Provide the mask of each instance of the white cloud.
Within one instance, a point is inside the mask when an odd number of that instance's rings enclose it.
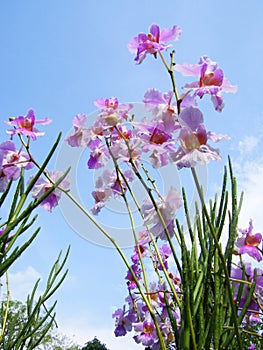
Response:
[[[244,191],[244,199],[241,212],[240,219],[240,224],[247,226],[250,218],[252,218],[254,224],[255,230],[263,230],[263,217],[262,213],[263,197],[263,158],[255,161],[245,162],[242,167],[240,165],[238,172],[237,171],[238,187],[239,191]]]
[[[239,141],[238,146],[239,150],[241,154],[242,155],[246,154],[246,155],[251,153],[258,145],[260,139],[254,136],[245,136],[242,141]]]
[[[113,332],[114,330],[113,326],[114,324],[112,319],[109,320],[109,325],[107,326],[98,327],[94,326],[94,321],[91,315],[80,316],[79,313],[65,319],[64,316],[61,320],[58,314],[57,320],[59,327],[59,332],[65,334],[72,339],[78,344],[83,345],[89,341],[93,340],[95,336],[101,343],[105,344],[108,349],[113,350],[121,350],[125,349],[134,350],[138,350],[142,349],[142,346],[135,343],[135,342],[132,338],[133,334],[129,333],[125,336],[116,338]],[[95,320],[99,315],[94,315]]]
[[[23,302],[26,300],[28,294],[30,293],[36,282],[41,277],[40,273],[31,266],[28,266],[25,270],[16,272],[14,273],[9,273],[9,281],[11,294],[11,298],[15,300],[19,300]]]
[[[65,335],[71,339],[76,343],[82,346],[87,342],[93,340],[95,336],[111,350],[121,350],[125,349],[134,350],[142,349],[140,345],[136,344],[132,338],[133,334],[132,333],[128,334],[124,337],[120,337],[116,338],[114,335],[114,321],[109,314],[109,320],[103,320],[104,324],[98,327],[98,322],[100,318],[100,315],[93,315],[83,310],[76,309],[76,314],[70,314],[65,311],[63,314],[58,314],[56,318],[59,327],[58,332]],[[38,279],[42,277],[38,271],[31,266],[28,266],[25,270],[19,271],[13,273],[9,272],[9,282],[12,299],[24,302]],[[41,293],[40,289],[36,296],[36,297]]]
[[[57,315],[56,320],[59,327],[58,332],[65,335],[71,339],[76,343],[82,346],[87,342],[93,340],[95,336],[111,350],[121,350],[129,348],[129,350],[137,350],[141,349],[141,345],[136,344],[132,338],[133,334],[132,333],[128,334],[124,337],[120,337],[116,338],[114,334],[114,321],[109,314],[109,320],[103,319],[103,325],[98,326],[98,321],[101,320],[101,315],[92,315],[84,310],[80,310],[77,308],[75,314],[70,314],[66,311]],[[42,277],[38,271],[29,265],[26,269],[14,272],[13,273],[9,272],[9,282],[12,299],[24,302],[38,279]],[[36,296],[36,297],[41,293],[40,289]]]

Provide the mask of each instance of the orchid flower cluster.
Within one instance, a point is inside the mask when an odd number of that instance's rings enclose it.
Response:
[[[47,166],[59,143],[61,133],[50,150],[45,156],[44,160],[39,163],[32,153],[31,140],[35,141],[39,137],[45,134],[34,126],[38,124],[46,125],[52,121],[48,118],[37,120],[31,108],[26,116],[12,117],[6,123],[9,128],[6,133],[12,137],[0,144],[0,206],[1,210],[0,227],[0,254],[1,302],[0,340],[1,348],[16,349],[26,348],[31,349],[36,348],[54,325],[55,321],[54,311],[56,302],[47,303],[66,277],[67,271],[63,272],[69,252],[69,248],[63,258],[61,252],[53,265],[47,278],[47,283],[40,293],[38,289],[39,281],[38,279],[33,287],[32,291],[28,290],[28,295],[25,304],[25,314],[22,321],[17,322],[17,316],[10,316],[13,312],[8,274],[9,269],[29,247],[40,231],[40,227],[33,229],[38,215],[32,215],[38,207],[42,206],[45,210],[50,211],[57,205],[63,191],[67,191],[69,184],[66,172],[48,171]],[[15,145],[18,140],[19,146]]]
[[[7,134],[11,135],[11,140],[5,141],[0,144],[1,155],[0,156],[0,192],[5,192],[10,182],[19,178],[21,174],[21,170],[29,170],[35,168],[39,168],[40,166],[35,160],[30,150],[30,142],[31,140],[35,141],[38,136],[43,136],[45,133],[36,129],[35,125],[38,124],[47,125],[52,121],[48,118],[37,120],[35,116],[34,112],[31,108],[25,116],[20,116],[16,118],[11,118],[6,124],[14,128],[7,130]],[[34,199],[38,199],[49,190],[51,189],[55,182],[56,182],[62,177],[64,173],[56,170],[48,172],[45,168],[46,177],[39,177],[32,188],[32,196]],[[57,205],[62,193],[58,188],[55,188],[40,204],[44,209],[51,212]],[[64,178],[60,184],[66,191],[69,187],[69,182],[68,178]],[[16,145],[13,140],[14,135],[18,135],[21,144],[18,150],[16,149]],[[34,175],[31,175],[28,180],[28,185],[33,178]],[[23,139],[24,136],[27,139]]]
[[[229,160],[229,171],[225,169],[220,200],[216,199],[207,205],[195,169],[197,165],[207,165],[211,160],[221,161],[220,151],[212,145],[230,137],[206,130],[203,112],[199,109],[200,100],[209,94],[214,109],[220,113],[224,107],[224,93],[235,93],[238,87],[231,84],[217,63],[202,55],[197,64],[175,63],[175,50],[170,53],[170,62],[166,60],[164,52],[171,48],[171,42],[179,40],[182,31],[179,26],[160,30],[159,25],[153,24],[149,29],[149,34],[141,33],[130,41],[128,48],[135,56],[135,63],[140,64],[149,56],[160,59],[171,78],[171,91],[163,92],[155,88],[148,89],[143,96],[145,115],[134,115],[132,104],[122,103],[115,97],[96,99],[95,104],[98,110],[95,122],[90,126],[86,114],[77,114],[73,119],[73,132],[65,141],[72,147],[85,147],[90,151],[86,167],[91,170],[101,169],[92,192],[94,203],[90,213],[75,200],[69,190],[69,182],[65,174],[55,171],[46,171],[46,164],[40,166],[31,154],[30,141],[43,134],[35,128],[36,124],[48,124],[50,119],[36,120],[32,109],[25,117],[12,118],[6,123],[14,128],[8,131],[12,140],[1,143],[0,170],[0,192],[6,191],[10,180],[17,180],[23,171],[36,167],[43,177],[29,177],[28,185],[35,203],[50,212],[58,204],[63,192],[78,206],[113,244],[128,269],[125,279],[129,291],[124,306],[116,310],[113,315],[116,323],[115,336],[123,336],[132,331],[136,342],[151,350],[182,349],[244,349],[244,345],[253,350],[263,336],[254,330],[256,324],[262,326],[263,304],[263,271],[242,258],[248,255],[259,263],[263,260],[262,234],[253,232],[252,219],[247,230],[237,228],[242,196],[238,203],[235,177]],[[95,219],[109,201],[115,198],[123,199],[128,213],[134,238],[134,248],[130,263],[118,244]],[[194,224],[190,219],[185,191],[171,186],[165,194],[160,193],[155,181],[143,160],[147,156],[153,169],[163,168],[172,163],[179,169],[188,168],[193,177],[201,205],[196,205],[196,216]],[[144,229],[137,232],[128,198],[134,202]],[[145,193],[145,199],[139,203],[132,190],[134,180],[139,181]],[[186,77],[195,77],[183,86],[182,93],[178,92],[175,75],[179,73]],[[183,211],[188,227],[182,226],[177,217],[178,211]],[[17,134],[22,145],[18,151],[12,139]],[[245,338],[248,333],[255,340],[247,345]],[[227,239],[223,238],[226,226],[228,226]],[[232,205],[230,210],[227,203],[230,196]]]
[[[216,201],[209,214],[194,168],[198,164],[205,165],[213,160],[221,160],[219,150],[210,145],[230,137],[206,130],[203,114],[197,104],[206,95],[210,96],[214,109],[220,113],[224,107],[224,93],[235,93],[238,87],[231,84],[217,63],[203,55],[196,64],[174,62],[175,51],[171,52],[169,65],[162,52],[171,47],[170,42],[178,40],[183,30],[178,26],[162,30],[154,23],[147,34],[141,33],[130,41],[128,48],[135,56],[135,63],[140,64],[150,55],[161,60],[171,77],[172,89],[165,93],[153,87],[146,91],[142,100],[146,111],[151,113],[151,117],[133,115],[133,105],[120,103],[116,97],[100,98],[94,102],[98,109],[97,118],[93,125],[87,126],[88,118],[83,114],[77,114],[73,120],[74,131],[66,140],[71,147],[85,147],[89,149],[88,169],[105,169],[98,177],[92,195],[95,203],[90,212],[97,216],[111,198],[123,198],[130,216],[135,244],[130,264],[122,257],[128,268],[126,277],[128,292],[125,305],[112,314],[116,321],[115,336],[123,336],[131,331],[135,332],[134,340],[149,349],[193,349],[210,348],[211,344],[216,349],[242,349],[242,331],[255,323],[262,324],[263,299],[263,271],[242,260],[242,255],[247,254],[258,261],[262,261],[262,233],[252,234],[252,220],[248,230],[237,229],[237,219],[240,208],[236,202],[236,186],[230,163],[232,198],[236,204],[230,217],[230,231],[224,254],[220,241],[226,218],[226,175],[224,181],[220,207],[216,213]],[[189,168],[193,174],[202,205],[202,218],[194,229],[188,219],[188,230],[191,240],[191,250],[185,242],[185,233],[176,218],[177,212],[184,205],[186,218],[189,216],[186,199],[174,186],[165,195],[161,195],[143,162],[146,153],[154,169],[164,167],[170,163],[175,164],[178,169]],[[127,196],[132,197],[141,216],[144,231],[136,232]],[[146,198],[142,203],[138,203],[132,191],[131,184],[135,179],[139,180],[145,190]],[[186,83],[181,94],[176,90],[175,71],[187,77],[193,76],[197,79]],[[211,325],[220,317],[221,325],[212,330]],[[240,263],[233,264],[232,259],[234,255],[240,256]],[[197,243],[198,239],[202,250],[199,257]],[[219,299],[222,292],[227,300]],[[223,308],[222,304],[227,302],[230,306]],[[255,348],[256,344],[250,343],[250,349]],[[188,281],[196,278],[196,284]],[[151,280],[147,278],[150,272]]]
[[[31,140],[35,141],[38,136],[43,136],[44,132],[38,130],[35,126],[37,124],[47,125],[52,121],[48,118],[36,120],[34,112],[31,108],[26,116],[12,117],[5,123],[13,128],[6,130],[7,134],[11,135],[11,139],[5,141],[0,144],[0,207],[3,206],[7,198],[11,198],[10,206],[5,210],[9,213],[5,219],[6,213],[2,215],[0,225],[0,277],[4,274],[19,256],[31,243],[38,233],[39,229],[33,234],[31,238],[20,247],[13,248],[18,237],[32,225],[36,219],[36,217],[27,223],[31,215],[38,206],[42,207],[46,210],[51,212],[55,206],[57,206],[63,191],[67,191],[69,187],[69,181],[67,177],[68,172],[56,171],[48,171],[46,167],[59,143],[60,135],[42,163],[38,163],[32,153],[31,146]],[[20,141],[18,149],[13,139],[16,137]]]

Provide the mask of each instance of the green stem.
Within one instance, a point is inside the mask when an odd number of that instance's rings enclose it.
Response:
[[[144,263],[142,257],[141,251],[139,246],[135,228],[133,216],[130,209],[125,192],[125,190],[122,184],[121,180],[119,176],[120,174],[126,185],[128,185],[128,183],[123,173],[120,168],[117,160],[114,156],[112,152],[109,144],[108,139],[105,139],[108,150],[114,164],[117,178],[117,180],[121,188],[122,193],[121,194],[124,200],[128,213],[131,226],[135,243],[139,256],[141,266],[142,270],[145,288],[147,293],[149,292],[149,291],[146,274]],[[129,190],[131,194],[135,201],[136,205],[138,205],[137,201],[136,200],[130,187],[129,186]]]
[[[27,145],[21,137],[21,141],[26,149],[27,152],[30,158],[30,161],[34,163],[37,167],[39,169],[37,173],[30,182],[27,187],[25,191],[21,196],[15,211],[11,219],[10,218],[10,223],[14,221],[15,221],[21,210],[25,202],[28,195],[32,189],[34,185],[43,172],[44,173],[45,173],[45,169],[59,143],[62,133],[59,133],[59,134],[54,144],[51,149],[46,158],[41,166],[34,160],[30,152],[29,147],[29,142]]]
[[[213,237],[216,247],[217,248],[219,257],[222,263],[226,281],[227,290],[232,311],[234,325],[235,333],[238,345],[239,350],[242,350],[242,346],[239,331],[237,318],[236,309],[234,302],[234,300],[231,287],[230,279],[224,255],[220,246],[217,238],[216,233],[210,219],[209,213],[208,213],[205,202],[202,189],[199,183],[198,178],[196,172],[194,168],[191,168],[191,170],[195,183],[199,196],[205,216],[211,233]]]
[[[158,213],[159,217],[166,232],[167,239],[169,243],[170,247],[172,251],[173,257],[175,261],[177,268],[180,274],[181,274],[181,267],[175,251],[175,249],[170,236],[163,219],[161,213]],[[142,164],[142,169],[144,170],[146,177],[147,175],[147,180],[149,180],[153,187],[153,188],[157,194],[161,197],[156,186],[154,182],[151,178],[148,171],[145,169],[143,165]],[[174,232],[176,239],[179,244],[181,243],[179,237],[174,229]]]
[[[168,241],[171,248],[173,252],[174,257],[177,259],[176,255],[171,239],[169,232],[165,223],[162,215],[159,209],[152,193],[152,189],[148,187],[148,186],[142,177],[133,161],[132,156],[132,149],[131,149],[128,141],[117,127],[115,127],[116,131],[117,131],[124,141],[127,147],[129,154],[130,157],[129,162],[130,163],[133,170],[133,171],[138,178],[148,194],[153,205],[161,222],[165,232]],[[178,297],[174,287],[162,262],[162,261],[158,248],[155,243],[153,238],[152,240],[155,246],[156,253],[157,255],[164,272],[165,276],[170,287],[178,304],[179,307],[181,307],[181,303]]]
[[[175,64],[174,59],[174,52],[173,50],[171,54],[170,53],[171,61],[170,67],[167,63],[161,51],[159,51],[159,54],[166,69],[170,76],[172,84],[173,92],[174,92],[177,104],[177,110],[178,116],[180,113],[180,106],[182,101],[179,97],[179,96],[178,92],[174,75],[174,70],[173,68]]]
[[[156,317],[153,309],[145,293],[142,289],[140,284],[136,276],[127,259],[119,245],[117,243],[107,232],[92,216],[71,194],[71,193],[61,189],[70,200],[86,215],[89,219],[102,233],[113,245],[116,249],[126,266],[130,272],[135,282],[140,294],[142,297],[150,313],[154,323],[160,342],[161,350],[166,350],[166,346],[164,342],[163,338],[158,321]]]
[[[8,312],[9,310],[10,294],[9,284],[8,271],[6,271],[6,286],[7,292],[6,301],[6,305],[4,317],[2,327],[0,338],[0,344],[2,341],[4,336],[6,324],[7,322]]]

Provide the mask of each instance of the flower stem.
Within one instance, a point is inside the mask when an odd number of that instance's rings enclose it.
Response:
[[[170,67],[167,63],[162,53],[162,52],[159,51],[159,54],[166,69],[170,76],[172,84],[173,92],[174,92],[177,104],[177,110],[178,116],[180,113],[180,106],[182,101],[179,97],[179,96],[175,79],[174,74],[174,70],[173,68],[175,64],[174,59],[174,51],[172,51],[170,55],[171,59],[171,62]]]
[[[140,294],[142,297],[150,313],[154,323],[160,342],[161,350],[166,350],[166,346],[164,342],[160,327],[157,319],[154,312],[152,305],[149,301],[147,296],[143,290],[137,278],[126,257],[124,253],[118,244],[107,232],[92,216],[71,194],[71,193],[62,189],[61,189],[70,200],[86,215],[89,219],[102,233],[113,245],[116,249],[126,266],[130,272],[135,282]]]
[[[3,320],[2,328],[0,336],[0,341],[1,343],[4,337],[5,329],[7,321],[9,308],[10,296],[9,280],[8,276],[8,272],[7,270],[5,274],[6,276],[6,287],[7,291],[6,300],[6,305],[5,312]]]

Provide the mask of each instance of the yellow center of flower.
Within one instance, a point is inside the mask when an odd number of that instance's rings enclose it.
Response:
[[[145,333],[152,333],[154,329],[154,328],[152,324],[146,323],[145,325],[144,323],[143,329]]]
[[[182,139],[181,138],[181,142],[184,148],[188,150],[199,149],[200,145],[200,143],[197,136],[195,132],[188,134]]]
[[[27,118],[23,118],[25,119],[19,122],[19,128],[23,129],[27,129],[27,130],[31,131],[33,130],[33,126],[31,120]]]
[[[259,244],[259,243],[256,237],[252,235],[248,235],[245,240],[245,245],[252,246],[253,246],[257,247]]]

